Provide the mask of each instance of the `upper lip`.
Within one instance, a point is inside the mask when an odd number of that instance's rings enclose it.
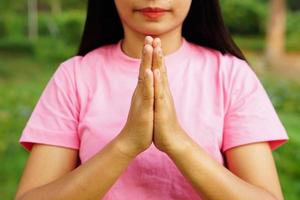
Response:
[[[157,7],[145,7],[147,8],[138,9],[138,11],[149,12],[160,12],[167,11],[167,9],[165,9]]]

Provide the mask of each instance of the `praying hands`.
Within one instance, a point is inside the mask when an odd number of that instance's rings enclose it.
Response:
[[[169,85],[166,67],[164,63],[164,57],[162,49],[161,41],[158,37],[154,39],[148,35],[145,39],[144,46],[142,52],[141,64],[139,70],[138,83],[132,96],[130,109],[126,124],[119,136],[124,138],[126,142],[122,150],[128,154],[134,156],[150,147],[152,142],[161,151],[167,153],[184,148],[184,142],[189,138],[180,125],[177,117],[173,99]]]

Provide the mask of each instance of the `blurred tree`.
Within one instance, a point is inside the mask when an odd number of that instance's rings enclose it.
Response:
[[[50,11],[53,16],[55,16],[60,15],[63,9],[62,6],[61,0],[39,0],[39,9],[44,9],[42,10],[47,12]]]
[[[38,17],[37,15],[38,11],[38,7],[37,0],[27,0],[28,6],[28,38],[32,41],[34,41],[38,39]]]
[[[88,1],[89,0],[79,0],[81,1],[75,0],[68,0],[66,1],[62,1],[62,6],[65,10],[65,8],[72,9],[76,9],[83,10],[84,8],[84,11],[87,5]]]
[[[267,64],[271,66],[275,66],[278,62],[280,58],[282,58],[284,54],[285,38],[285,29],[286,13],[285,0],[270,0],[269,10],[269,14],[267,26],[266,51],[266,58]]]
[[[225,23],[231,33],[235,35],[251,36],[258,35],[265,35],[265,25],[267,2],[264,0],[224,0],[220,1]]]
[[[50,1],[51,5],[51,10],[53,15],[57,15],[61,14],[62,9],[61,2],[60,0],[52,0]]]

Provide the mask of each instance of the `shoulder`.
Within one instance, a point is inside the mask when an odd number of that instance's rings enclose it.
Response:
[[[76,80],[88,81],[95,80],[96,76],[101,69],[100,68],[110,62],[112,54],[113,48],[114,48],[116,44],[110,44],[108,45],[102,46],[95,49],[91,51],[85,55],[84,56],[76,55],[67,59],[61,63],[60,64],[57,69],[56,73],[63,72],[69,75],[69,76],[73,76]]]
[[[203,46],[189,42],[189,51],[190,57],[196,65],[201,72],[201,74],[205,74],[205,76],[209,76],[211,81],[217,81],[219,87],[223,87],[225,89],[231,87],[235,82],[239,82],[243,80],[248,80],[257,81],[256,75],[254,71],[248,62],[233,55],[228,53],[223,54],[219,51],[215,49]]]
[[[244,70],[248,70],[252,71],[250,66],[246,61],[239,58],[231,54],[227,53],[224,54],[219,51],[215,49],[203,46],[190,42],[188,42],[190,57],[194,60],[201,60],[202,65],[207,68],[211,71],[215,71],[221,73],[225,76],[229,76],[233,74],[238,73]]]
[[[62,67],[63,68],[67,68],[72,69],[85,66],[84,67],[86,71],[88,69],[86,68],[94,67],[98,65],[102,62],[108,59],[111,54],[111,52],[115,46],[117,44],[108,44],[110,45],[105,45],[97,48],[89,52],[85,55],[84,56],[76,55],[69,58],[64,61],[60,64]]]

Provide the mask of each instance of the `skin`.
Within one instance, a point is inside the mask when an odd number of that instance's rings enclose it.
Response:
[[[103,197],[136,156],[151,145],[153,136],[153,117],[154,93],[153,76],[151,70],[152,56],[153,48],[148,40],[145,40],[144,51],[141,61],[141,65],[136,88],[132,97],[131,105],[126,124],[119,134],[93,157],[76,168],[78,154],[77,150],[55,146],[40,144],[34,145],[27,162],[15,197],[16,200],[48,200],[64,199],[81,200],[99,199]],[[146,70],[149,73],[147,77]]]
[[[24,170],[16,196],[16,200],[37,199],[98,199],[105,194],[136,156],[148,148],[153,142],[158,149],[168,155],[202,198],[212,200],[231,199],[235,200],[242,199],[250,199],[279,200],[283,199],[276,169],[271,150],[268,144],[264,142],[238,146],[227,150],[224,155],[228,164],[228,169],[216,161],[191,139],[186,131],[182,129],[177,118],[174,104],[168,81],[167,71],[164,62],[164,56],[175,51],[180,47],[182,23],[188,11],[191,1],[172,0],[164,1],[115,0],[116,5],[122,21],[125,33],[122,49],[128,56],[142,58],[136,87],[133,94],[126,124],[120,133],[108,144],[92,158],[78,167],[76,167],[78,151],[60,147],[38,144],[34,145]],[[133,11],[141,6],[155,6],[169,8],[170,12],[163,17],[155,20],[150,20]]]
[[[187,132],[182,129],[177,119],[174,105],[170,89],[168,83],[167,73],[160,47],[156,47],[153,54],[157,61],[153,60],[153,71],[155,79],[154,84],[155,95],[154,126],[154,143],[156,147],[167,154],[173,161],[182,173],[190,182],[202,198],[212,200],[235,199],[247,200],[256,199],[264,199],[268,200],[283,199],[276,169],[271,150],[266,142],[243,145],[227,150],[225,154],[229,167],[228,169],[212,158],[206,151],[190,138]]]
[[[115,0],[115,3],[122,22],[124,33],[124,38],[122,47],[124,52],[131,57],[137,58],[141,58],[141,51],[143,44],[145,36],[159,37],[164,45],[163,46],[163,51],[166,55],[171,53],[177,50],[181,45],[181,36],[182,24],[184,20],[188,13],[191,4],[191,0],[159,0],[152,1],[142,0]],[[146,17],[136,10],[146,7],[160,7],[169,11],[162,17],[157,19],[150,19]]]

